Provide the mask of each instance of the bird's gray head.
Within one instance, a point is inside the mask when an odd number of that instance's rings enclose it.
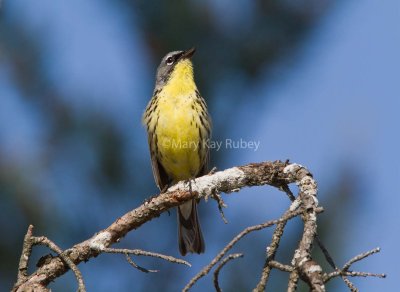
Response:
[[[181,60],[191,58],[195,52],[195,48],[194,47],[190,49],[185,51],[175,51],[171,52],[164,56],[157,70],[156,81],[156,90],[159,89],[166,84],[169,78],[175,67]]]

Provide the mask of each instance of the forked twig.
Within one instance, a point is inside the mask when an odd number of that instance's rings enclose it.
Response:
[[[213,280],[216,291],[220,292],[222,291],[219,285],[219,274],[222,268],[231,260],[235,259],[239,257],[243,257],[243,254],[239,253],[235,254],[231,254],[226,257],[221,261],[219,265],[216,269],[214,273],[214,280]]]
[[[160,271],[158,270],[150,270],[140,266],[135,263],[132,259],[129,254],[125,254],[126,258],[126,259],[130,265],[139,270],[146,273],[152,273]]]
[[[206,266],[190,280],[190,281],[183,289],[183,291],[187,291],[201,278],[208,274],[211,269],[217,264],[234,245],[245,236],[249,233],[269,227],[280,223],[288,220],[292,218],[297,216],[303,212],[301,208],[290,212],[284,216],[279,219],[275,220],[271,220],[261,224],[245,228],[244,230],[232,239],[216,257]],[[322,212],[322,207],[317,211]]]
[[[353,271],[349,271],[350,268],[354,263],[364,259],[376,253],[380,252],[380,248],[379,247],[360,254],[354,257],[344,264],[343,268],[342,269],[338,269],[333,272],[324,274],[323,279],[325,283],[329,281],[335,277],[341,276],[341,275],[353,277],[374,277],[385,278],[387,274],[380,273],[358,272]]]
[[[130,255],[142,256],[146,256],[158,258],[168,261],[172,263],[182,264],[191,267],[191,264],[187,261],[163,254],[146,251],[145,251],[138,249],[127,249],[109,248],[105,248],[101,251],[105,253],[123,254],[125,255],[128,262],[134,267],[143,272],[158,272],[158,270],[150,270],[142,267],[138,265],[131,259]]]
[[[31,253],[33,246],[38,245],[43,245],[47,247],[58,255],[61,259],[73,272],[77,280],[78,284],[78,292],[85,292],[86,290],[81,272],[76,265],[67,254],[52,241],[46,237],[42,236],[38,237],[33,236],[33,225],[30,225],[26,234],[24,238],[23,248],[20,260],[18,278],[16,286],[19,287],[22,283],[26,281],[28,277],[27,273],[27,269]]]
[[[12,291],[49,291],[46,286],[71,268],[77,278],[80,292],[85,291],[84,283],[80,272],[76,266],[81,262],[87,261],[103,253],[116,253],[123,254],[130,265],[144,272],[154,272],[158,270],[149,270],[139,266],[132,260],[131,255],[149,256],[163,259],[171,262],[191,266],[186,261],[161,254],[135,249],[116,249],[111,247],[114,243],[118,242],[130,231],[139,227],[163,213],[190,200],[211,197],[217,200],[221,216],[225,219],[221,208],[225,206],[220,194],[235,192],[244,187],[267,185],[276,187],[285,192],[292,202],[288,210],[278,220],[269,220],[264,223],[246,228],[229,242],[216,256],[213,260],[191,279],[189,283],[184,287],[184,291],[188,290],[201,278],[208,274],[213,267],[219,265],[213,275],[217,291],[220,289],[218,281],[219,272],[226,263],[237,256],[233,255],[225,256],[232,247],[245,236],[251,232],[276,225],[271,243],[267,249],[264,267],[259,284],[255,289],[257,291],[264,290],[272,268],[290,273],[288,285],[288,291],[295,291],[299,280],[305,281],[313,291],[325,291],[324,284],[333,278],[338,277],[342,278],[351,291],[358,291],[347,277],[365,277],[370,276],[383,278],[387,275],[353,271],[349,271],[352,264],[378,252],[379,248],[362,254],[353,258],[344,265],[342,269],[338,269],[325,247],[321,244],[317,234],[317,215],[324,210],[318,206],[317,193],[317,185],[310,172],[304,167],[298,164],[278,161],[270,162],[253,163],[216,172],[194,179],[194,183],[188,185],[184,182],[180,182],[158,195],[153,197],[138,207],[115,220],[111,225],[85,240],[64,251],[46,237],[33,237],[33,227],[29,226],[25,238],[19,265],[18,278]],[[287,221],[300,215],[304,223],[304,228],[301,240],[294,254],[291,265],[284,264],[275,260],[275,255]],[[45,245],[58,255],[45,258],[31,275],[27,274],[29,260],[33,245]],[[312,259],[311,251],[314,240],[319,244],[328,262],[336,270],[330,273],[323,273],[321,266]],[[299,193],[296,199],[288,186],[292,183],[296,183],[299,188]]]

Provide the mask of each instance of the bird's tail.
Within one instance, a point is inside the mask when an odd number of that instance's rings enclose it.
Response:
[[[197,203],[194,199],[178,206],[178,234],[179,248],[180,252],[184,257],[188,252],[193,253],[197,253],[199,254],[205,252],[205,244],[203,238],[197,213]]]

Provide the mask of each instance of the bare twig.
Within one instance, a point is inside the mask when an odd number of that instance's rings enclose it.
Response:
[[[276,252],[279,246],[280,240],[283,234],[284,229],[286,225],[287,221],[282,222],[278,223],[274,231],[272,238],[271,244],[267,247],[266,252],[266,259],[259,282],[256,287],[253,291],[264,291],[267,284],[272,267],[269,263],[274,260]],[[293,207],[288,209],[285,213],[284,216],[288,214],[293,208],[297,208],[300,204],[298,201],[294,200],[292,204]]]
[[[235,167],[221,171],[195,179],[192,185],[192,191],[188,191],[188,187],[185,182],[181,182],[174,186],[169,188],[167,192],[154,197],[142,205],[119,218],[107,228],[99,232],[89,239],[77,244],[71,248],[65,251],[75,264],[85,261],[100,254],[104,248],[110,247],[112,244],[117,242],[130,231],[137,228],[168,210],[192,199],[199,199],[217,193],[228,193],[247,186],[262,185],[268,184],[277,187],[286,184],[294,182],[294,178],[283,171],[288,164],[280,161],[248,164],[244,166]],[[58,277],[66,272],[69,268],[67,264],[58,257],[54,257],[39,268],[24,281],[14,286],[13,291],[22,291],[35,283],[38,283],[45,286]]]
[[[332,257],[327,249],[320,239],[318,234],[316,234],[315,239],[319,247],[324,255],[325,258],[329,264],[333,269],[336,269],[337,267]]]
[[[290,292],[295,292],[297,288],[299,277],[299,272],[295,269],[293,269],[289,276],[288,287],[287,291]]]
[[[82,275],[78,268],[68,256],[53,242],[46,237],[42,236],[38,237],[33,236],[33,225],[30,225],[24,238],[23,251],[20,260],[19,267],[18,280],[15,286],[18,288],[24,282],[28,279],[27,271],[29,259],[32,251],[32,247],[36,245],[42,245],[46,246],[57,254],[74,273],[78,283],[78,292],[84,292],[86,291]],[[34,287],[38,287],[34,289],[43,289],[43,291],[48,290],[40,284],[35,284]]]
[[[225,265],[227,263],[231,260],[235,259],[239,257],[243,257],[243,254],[239,253],[235,254],[231,254],[226,257],[221,261],[219,265],[216,269],[214,273],[214,286],[216,290],[216,291],[220,292],[222,291],[219,285],[219,275],[220,271]]]
[[[152,273],[160,271],[158,270],[153,270],[147,269],[136,264],[131,258],[129,254],[125,254],[126,258],[126,259],[130,265],[139,270],[146,273]]]
[[[158,258],[174,263],[181,264],[191,267],[191,264],[184,260],[180,259],[174,257],[152,252],[140,250],[141,249],[126,249],[108,248],[104,248],[101,252],[108,253],[113,253],[129,255],[133,255],[146,256]]]
[[[358,288],[356,288],[354,284],[346,277],[343,275],[341,275],[342,278],[345,284],[347,285],[351,292],[357,292],[359,291]]]
[[[282,191],[285,192],[288,197],[291,201],[294,201],[296,199],[289,187],[288,185],[282,185],[278,188]]]
[[[378,247],[369,251],[358,255],[354,257],[346,263],[345,264],[342,269],[342,271],[347,271],[353,263],[354,263],[363,259],[376,253],[378,253],[380,252],[380,248]]]
[[[336,272],[329,273],[329,275],[330,279],[334,277],[340,276],[340,274],[343,274],[347,276],[354,277],[373,277],[382,278],[386,278],[386,274],[380,273],[361,272],[357,271],[345,271],[347,272],[341,271],[334,271]]]
[[[31,239],[33,235],[33,225],[29,225],[27,232],[24,238],[22,251],[19,264],[18,278],[17,283],[16,285],[20,284],[26,280],[28,276],[27,272],[29,259],[32,251],[32,243]]]
[[[384,274],[377,274],[349,271],[350,266],[355,262],[365,258],[379,250],[359,255],[348,262],[341,270],[337,269],[331,273],[322,275],[322,268],[311,258],[311,250],[312,244],[317,235],[317,214],[324,210],[318,206],[316,184],[308,170],[300,165],[287,162],[276,161],[270,162],[254,163],[217,172],[211,172],[203,177],[197,178],[192,183],[181,182],[171,187],[165,192],[153,197],[135,209],[122,216],[105,229],[97,233],[90,238],[64,251],[59,248],[46,237],[32,237],[32,227],[30,226],[26,235],[20,262],[17,283],[13,286],[13,291],[49,291],[46,287],[49,283],[70,269],[74,272],[79,284],[79,291],[85,291],[83,280],[77,266],[81,261],[86,261],[103,253],[117,253],[124,254],[131,265],[144,272],[153,272],[157,270],[148,270],[139,266],[131,259],[131,255],[140,255],[156,257],[172,262],[191,266],[188,262],[165,255],[138,250],[120,249],[109,248],[113,244],[118,242],[130,231],[137,228],[168,210],[190,200],[211,197],[217,200],[220,211],[223,218],[222,208],[224,204],[220,194],[235,192],[246,186],[259,186],[268,184],[286,192],[289,198],[293,201],[289,209],[278,220],[271,220],[264,223],[246,228],[228,243],[225,248],[184,287],[185,292],[218,264],[231,248],[240,240],[250,232],[277,225],[275,229],[271,243],[267,250],[264,268],[259,285],[256,290],[265,288],[271,269],[275,268],[290,273],[288,291],[295,291],[299,278],[303,279],[310,287],[312,291],[324,291],[324,283],[335,277],[340,276],[352,290],[352,285],[346,276],[369,276],[384,277]],[[292,265],[286,265],[275,261],[275,255],[287,220],[300,215],[304,223],[304,230],[302,238],[293,258]],[[38,244],[45,245],[56,252],[59,256],[47,258],[32,275],[27,275],[27,269],[32,247]],[[299,194],[296,199],[288,187],[289,183],[296,183],[299,188]],[[218,272],[231,256],[227,256],[216,270],[216,280],[218,285]],[[328,253],[327,259],[330,264],[334,263]]]
[[[339,270],[330,254],[329,253],[327,249],[320,239],[318,235],[319,234],[316,234],[315,239],[318,245],[323,253],[325,257],[325,258],[329,264],[335,271]],[[345,284],[348,286],[351,292],[355,292],[358,291],[358,290],[350,280],[343,274],[340,275]]]
[[[322,269],[319,264],[312,260],[311,253],[312,245],[317,232],[317,214],[316,209],[318,205],[317,194],[317,185],[310,172],[300,165],[288,165],[284,171],[292,174],[296,179],[296,183],[299,188],[299,197],[305,211],[302,215],[304,226],[303,235],[295,252],[293,257],[292,264],[297,270],[301,278],[308,283],[312,291],[325,291],[325,287],[322,278]]]
[[[269,227],[280,223],[288,220],[301,214],[304,211],[301,209],[290,211],[290,212],[283,216],[279,219],[275,220],[271,220],[264,223],[246,228],[228,243],[224,248],[213,260],[191,279],[189,283],[183,288],[183,291],[187,291],[201,278],[208,274],[211,269],[215,266],[236,243],[249,233]],[[323,210],[322,208],[318,208],[317,212],[322,212]]]
[[[369,276],[374,277],[385,278],[387,274],[380,274],[363,272],[359,272],[349,271],[351,265],[358,261],[359,261],[376,253],[380,252],[380,248],[379,247],[364,253],[358,255],[354,257],[344,264],[343,268],[327,274],[324,274],[323,279],[325,283],[331,280],[332,278],[344,275],[344,276],[357,277],[367,277]]]
[[[289,265],[286,265],[274,260],[272,260],[269,262],[269,266],[271,266],[273,268],[278,269],[285,272],[289,272],[289,273],[293,271],[294,269],[294,267]]]
[[[68,266],[73,272],[74,273],[78,283],[78,291],[80,292],[84,292],[86,291],[82,275],[78,268],[75,264],[58,246],[53,242],[46,237],[42,236],[40,237],[33,237],[31,238],[33,245],[44,245],[46,246],[53,251],[58,254],[58,255]]]

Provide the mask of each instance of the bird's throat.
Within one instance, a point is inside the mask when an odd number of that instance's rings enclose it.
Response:
[[[173,70],[167,83],[162,90],[164,94],[171,97],[188,96],[192,95],[195,90],[196,90],[196,86],[194,80],[193,67],[191,62],[189,59],[185,59],[176,64]]]

